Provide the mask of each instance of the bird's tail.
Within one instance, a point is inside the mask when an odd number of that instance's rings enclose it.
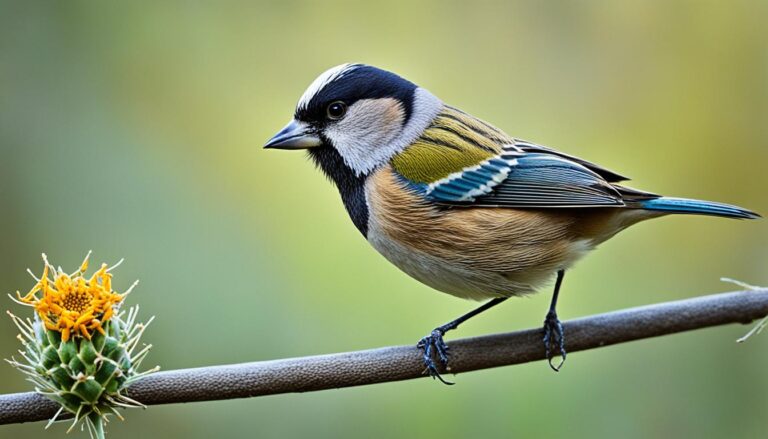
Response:
[[[692,214],[707,215],[741,219],[754,219],[762,217],[759,214],[740,207],[721,203],[700,200],[668,197],[661,197],[657,198],[649,199],[639,201],[639,207],[647,210],[679,214]]]

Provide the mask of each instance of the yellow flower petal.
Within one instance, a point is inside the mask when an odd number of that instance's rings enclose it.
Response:
[[[106,334],[102,326],[114,315],[114,307],[122,303],[123,297],[112,290],[112,274],[107,272],[107,264],[103,264],[88,280],[83,274],[88,267],[88,255],[78,270],[71,276],[61,272],[53,272],[54,277],[49,279],[49,264],[45,260],[43,275],[26,296],[22,297],[18,294],[20,301],[33,305],[47,329],[61,331],[63,341],[69,340],[70,336],[80,336],[91,339],[90,329]]]

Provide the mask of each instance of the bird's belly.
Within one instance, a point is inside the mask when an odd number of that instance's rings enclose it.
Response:
[[[539,266],[529,266],[524,269],[506,272],[499,272],[485,269],[481,264],[475,265],[468,259],[459,264],[408,246],[391,238],[380,230],[371,228],[368,237],[370,244],[393,264],[413,278],[437,290],[467,299],[483,300],[495,297],[519,296],[532,293],[551,279],[557,269],[549,261]],[[568,267],[587,250],[587,245],[577,242],[569,256],[563,258],[557,266]]]
[[[409,275],[438,290],[465,298],[480,299],[528,294],[533,292],[553,277],[557,270],[566,269],[593,247],[595,242],[592,238],[573,232],[580,219],[576,216],[556,209],[542,210],[526,210],[486,208],[446,208],[427,202],[402,186],[388,169],[384,168],[367,179],[366,200],[369,211],[367,238],[372,245],[391,262]]]

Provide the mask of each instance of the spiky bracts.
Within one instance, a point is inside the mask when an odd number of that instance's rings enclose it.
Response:
[[[49,425],[65,410],[75,416],[70,430],[78,424],[87,427],[91,437],[103,438],[107,416],[113,414],[122,420],[118,407],[143,407],[140,403],[126,396],[126,389],[131,383],[158,368],[138,373],[139,366],[150,350],[151,345],[140,346],[140,339],[151,319],[145,324],[137,322],[138,305],[124,311],[120,309],[124,299],[136,283],[122,295],[112,291],[110,270],[105,264],[90,278],[83,277],[88,265],[88,256],[76,273],[67,274],[51,265],[43,254],[45,265],[43,276],[26,296],[16,295],[15,302],[36,308],[34,318],[21,318],[7,312],[21,332],[18,337],[25,349],[19,351],[23,360],[6,360],[26,375],[37,391],[60,404],[61,408]]]

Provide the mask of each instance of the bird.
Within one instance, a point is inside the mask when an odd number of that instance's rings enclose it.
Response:
[[[265,143],[265,149],[306,150],[311,160],[337,187],[344,206],[355,227],[379,253],[405,273],[436,290],[460,297],[484,302],[481,306],[435,329],[417,342],[427,374],[449,385],[440,372],[449,370],[449,351],[443,336],[469,319],[513,297],[529,295],[555,279],[552,299],[542,327],[544,353],[552,370],[559,371],[566,358],[565,332],[555,309],[565,272],[587,253],[622,230],[641,221],[671,214],[691,214],[743,219],[760,218],[759,214],[734,205],[690,199],[667,197],[623,185],[628,178],[599,165],[552,148],[510,136],[494,126],[440,100],[429,91],[392,72],[365,64],[349,63],[333,67],[319,75],[300,97],[290,123]]]

